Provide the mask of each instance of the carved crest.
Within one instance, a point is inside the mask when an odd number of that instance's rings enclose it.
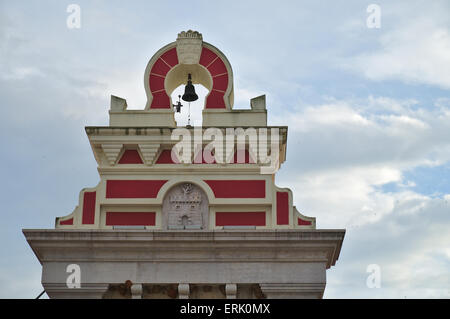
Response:
[[[208,205],[206,196],[204,196],[202,191],[196,186],[190,183],[184,183],[171,190],[167,196],[168,197],[163,206],[163,214],[167,215],[167,227],[170,229],[203,229],[205,225],[205,221],[208,213]]]

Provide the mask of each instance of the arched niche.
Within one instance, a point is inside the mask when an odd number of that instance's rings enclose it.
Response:
[[[209,202],[206,194],[198,185],[188,182],[184,182],[174,186],[167,191],[163,200],[162,209],[162,229],[177,230],[205,230],[209,228]]]
[[[147,97],[146,110],[172,110],[170,96],[174,89],[187,81],[187,74],[191,72],[193,84],[201,84],[209,90],[209,94],[205,97],[204,109],[231,110],[234,102],[233,87],[233,75],[230,63],[223,53],[212,45],[202,41],[201,34],[190,31],[180,33],[176,41],[169,44],[160,49],[150,60],[145,70],[144,81]]]
[[[203,66],[199,64],[194,64],[190,65],[186,64],[179,64],[170,69],[165,78],[164,82],[165,86],[165,90],[169,96],[170,96],[175,89],[181,85],[185,85],[187,81],[188,74],[192,74],[192,80],[193,84],[201,84],[207,89],[211,92],[213,84],[213,79],[207,69]]]

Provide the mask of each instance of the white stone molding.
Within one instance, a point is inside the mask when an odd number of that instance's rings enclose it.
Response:
[[[325,283],[261,283],[260,286],[262,292],[266,298],[271,299],[318,299],[323,297],[325,287]]]
[[[158,153],[160,146],[160,144],[139,144],[139,148],[144,160],[144,161],[146,165],[152,165],[155,159],[156,154]]]
[[[124,282],[128,279],[132,282],[158,284],[181,283],[179,287],[180,298],[189,296],[188,283],[194,283],[207,285],[228,284],[259,284],[264,294],[268,297],[278,298],[289,296],[289,298],[321,297],[326,283],[326,269],[334,265],[339,256],[345,230],[255,230],[250,232],[245,230],[200,231],[96,230],[77,230],[49,229],[47,230],[23,230],[27,240],[43,267],[42,280],[44,287],[51,298],[80,297],[85,293],[90,297],[99,297],[109,284]],[[69,289],[66,285],[67,275],[66,268],[69,263],[77,263],[81,270],[81,290]]]
[[[60,283],[55,283],[47,282],[42,284],[45,291],[49,298],[64,299],[69,298],[74,299],[101,299],[105,293],[108,289],[109,283],[100,283],[96,282],[90,283],[83,283],[80,288],[68,288],[66,282]]]
[[[114,143],[116,144],[102,144],[102,148],[107,158],[108,162],[111,166],[116,164],[117,158],[122,149],[123,145],[124,144],[118,144]]]
[[[171,169],[175,171],[182,172],[183,168],[178,165],[174,165],[168,164],[163,167],[160,165],[156,167],[153,165],[158,155],[158,151],[162,144],[167,148],[172,146],[179,142],[178,140],[172,140],[171,136],[173,129],[169,128],[133,127],[128,128],[122,127],[86,127],[86,131],[97,161],[100,173],[103,169],[108,170],[126,171],[155,169],[157,172],[161,169]],[[139,145],[140,152],[144,158],[145,165],[140,167],[126,168],[120,165],[114,165],[117,161],[117,157],[119,156],[123,145]],[[267,127],[269,141],[271,128],[275,128],[279,129],[280,135],[279,145],[280,165],[285,161],[285,157],[287,138],[287,126],[273,126]],[[255,164],[240,165],[238,168],[236,165],[222,165],[221,170],[223,171],[228,170],[232,171],[241,170],[253,170],[259,173],[259,168],[268,164],[257,163],[257,167]],[[246,147],[254,161],[258,160],[258,149],[252,147],[246,138]],[[193,164],[187,166],[189,170],[208,170],[207,164]],[[258,141],[258,146],[265,146],[270,153],[271,144]],[[223,149],[223,153],[226,154],[226,145],[232,141],[228,141],[224,138]],[[103,152],[110,165],[106,165],[106,160],[101,161],[103,155],[99,153],[99,149]],[[202,149],[192,149],[195,159]],[[219,126],[218,128],[222,131],[223,136],[226,137],[226,127]],[[194,137],[194,131],[200,128],[190,128],[192,140]],[[205,139],[202,145],[210,142]],[[202,128],[202,135],[207,128]],[[217,171],[217,166],[214,166],[213,171]],[[234,156],[234,152],[228,156]],[[244,125],[242,128],[247,129]]]

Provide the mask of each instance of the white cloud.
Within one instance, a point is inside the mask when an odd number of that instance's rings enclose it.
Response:
[[[21,80],[35,76],[39,76],[41,77],[45,75],[38,68],[34,67],[17,67],[9,70],[3,70],[2,74],[0,76],[1,79],[9,81],[10,80]]]
[[[329,271],[328,278],[328,284],[325,296],[333,298],[450,298],[450,258],[448,248],[450,244],[450,237],[447,232],[450,225],[450,204],[444,200],[410,193],[400,194],[391,194],[395,204],[392,209],[391,213],[373,223],[347,229],[346,237],[337,267]],[[379,265],[381,272],[381,289],[369,289],[366,285],[367,275],[366,266],[373,263]]]
[[[403,7],[391,8],[387,5],[381,6],[396,11],[390,16],[386,16],[386,20],[392,23],[384,25],[378,31],[380,35],[377,40],[378,47],[372,49],[344,59],[343,66],[360,72],[369,79],[378,81],[385,80],[398,80],[409,83],[434,85],[446,89],[450,89],[450,25],[446,16],[448,11],[445,6],[429,6],[427,2],[419,6],[413,5],[407,8]],[[368,34],[361,33],[360,36],[368,36]]]
[[[415,181],[405,180],[404,173],[419,166],[443,164],[450,161],[450,128],[449,105],[438,99],[439,107],[423,105],[416,101],[371,96],[366,99],[352,100],[331,100],[321,105],[299,105],[297,113],[281,114],[278,121],[289,119],[289,134],[287,167],[282,167],[277,178],[277,185],[290,187],[293,191],[295,206],[306,215],[317,217],[318,228],[346,228],[347,232],[339,262],[328,273],[328,286],[325,297],[353,298],[357,297],[378,298],[450,297],[449,284],[449,254],[450,238],[447,234],[450,227],[450,195],[436,197],[420,194],[414,191]],[[366,266],[373,263],[379,264],[382,271],[382,289],[370,289],[366,287]],[[381,187],[387,184],[397,185],[397,190],[388,192]]]

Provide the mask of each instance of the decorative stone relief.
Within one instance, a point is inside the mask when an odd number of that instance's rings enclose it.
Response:
[[[161,144],[139,144],[140,151],[144,158],[145,164],[150,165],[152,165],[154,161],[156,155],[159,149],[160,145]]]
[[[110,165],[114,165],[121,150],[123,146],[122,144],[102,144],[102,148],[108,161]]]
[[[206,229],[208,224],[208,216],[209,208],[207,196],[198,186],[190,183],[185,183],[178,185],[168,191],[163,202],[163,207],[162,211],[163,215],[163,228],[168,229]]]
[[[180,64],[197,64],[199,63],[202,50],[202,35],[196,31],[189,30],[179,33],[176,41],[177,45],[176,47],[178,58]]]

